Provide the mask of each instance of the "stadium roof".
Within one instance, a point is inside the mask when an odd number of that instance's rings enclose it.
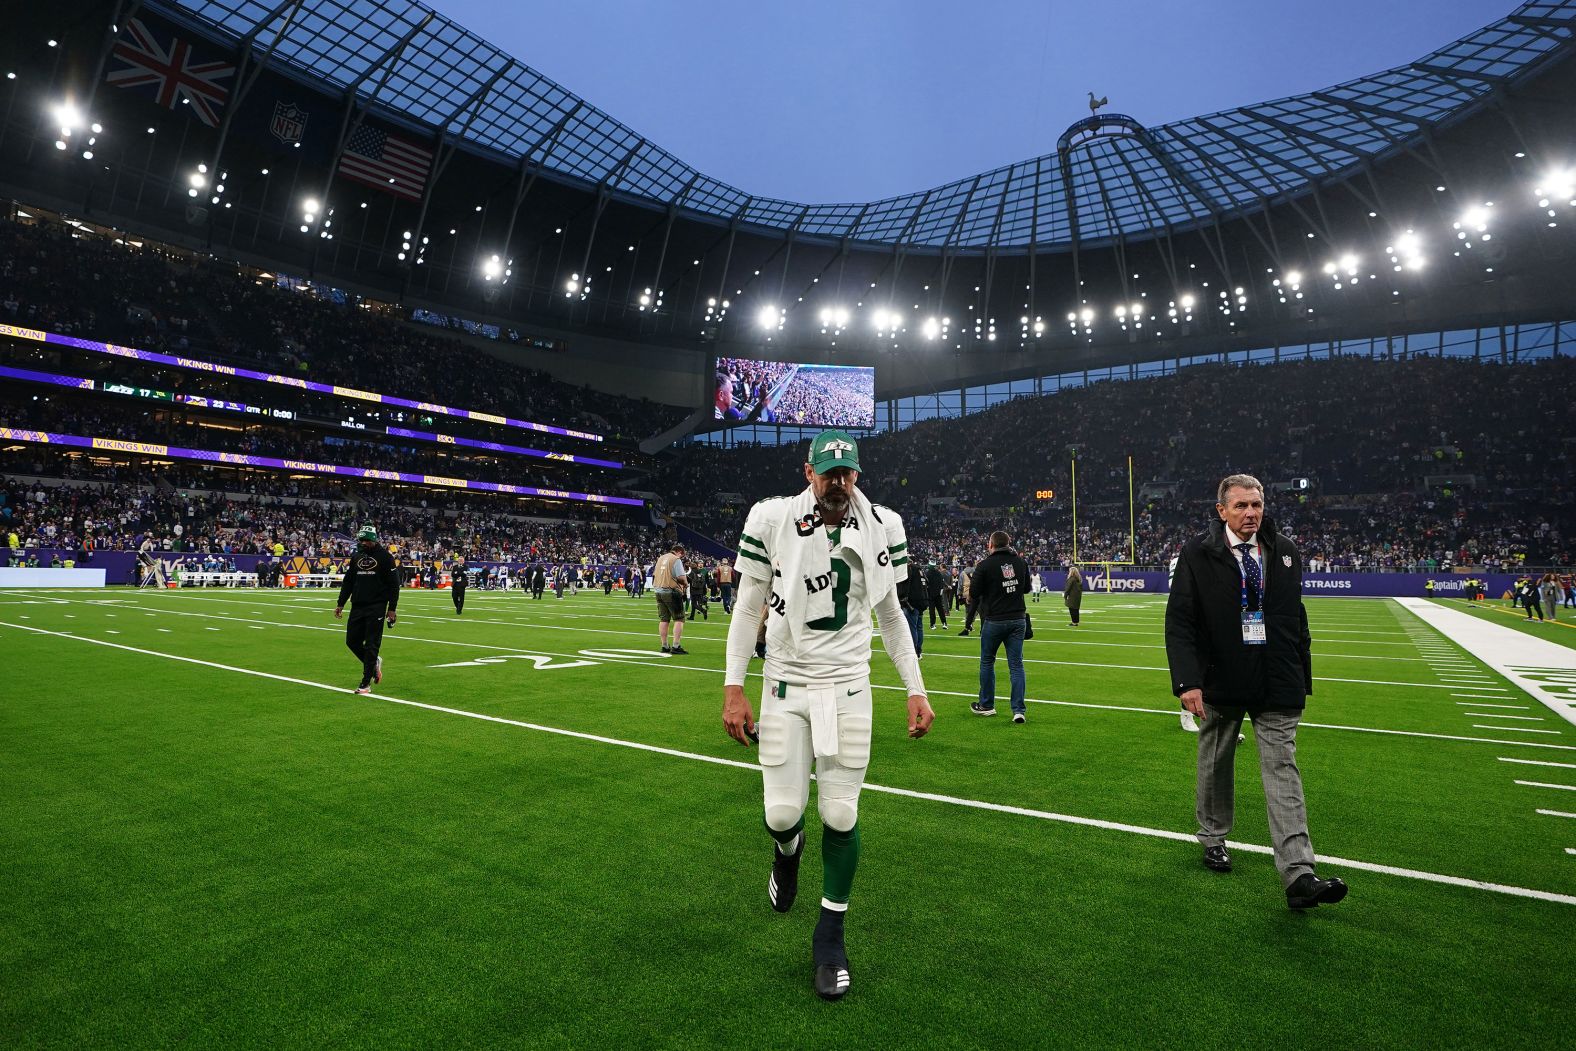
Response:
[[[166,0],[153,6],[207,25],[221,37],[272,52],[271,62],[318,84],[333,85],[401,119],[446,132],[478,152],[529,163],[570,181],[600,187],[627,199],[703,217],[824,238],[931,248],[1045,247],[1150,234],[1238,213],[1356,170],[1471,112],[1508,83],[1532,74],[1576,36],[1576,0],[1524,3],[1510,15],[1409,64],[1313,92],[1147,128],[1117,113],[1091,117],[1068,128],[1054,152],[919,192],[867,203],[807,204],[755,196],[705,175],[527,65],[420,3],[403,0]]]

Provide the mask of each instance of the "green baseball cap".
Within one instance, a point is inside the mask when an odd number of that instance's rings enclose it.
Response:
[[[371,524],[366,524],[361,527],[356,536],[357,540],[371,540],[376,541],[378,538],[377,529]]]
[[[832,469],[845,467],[859,472],[860,468],[857,443],[847,432],[833,429],[822,432],[811,441],[809,461],[816,474],[823,474]]]

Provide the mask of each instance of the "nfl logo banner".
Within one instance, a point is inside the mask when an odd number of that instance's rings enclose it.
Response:
[[[306,111],[293,103],[285,103],[281,101],[275,104],[270,125],[271,134],[283,144],[289,146],[298,146],[303,139],[309,115]]]

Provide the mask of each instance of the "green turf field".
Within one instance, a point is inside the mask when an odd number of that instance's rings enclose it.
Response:
[[[586,594],[559,601],[474,591],[457,619],[446,593],[407,592],[385,641],[386,679],[372,698],[349,694],[360,674],[332,617],[333,592],[121,591],[0,595],[0,1046],[535,1047],[1561,1047],[1576,1039],[1576,792],[1515,782],[1576,786],[1576,731],[1392,602],[1312,598],[1316,686],[1299,739],[1314,847],[1353,892],[1342,905],[1291,914],[1269,857],[1239,846],[1230,876],[1203,870],[1192,840],[1193,737],[1180,730],[1164,667],[1160,598],[1090,596],[1082,628],[1068,628],[1056,595],[1033,607],[1028,725],[971,716],[978,639],[927,634],[923,668],[939,718],[929,738],[906,739],[902,691],[878,689],[876,743],[860,817],[864,851],[847,926],[854,990],[841,1004],[820,1003],[810,988],[809,943],[819,889],[818,832],[812,803],[803,891],[793,914],[777,916],[765,901],[769,856],[752,753],[726,738],[720,722],[723,615],[689,626],[686,658],[656,655],[653,602]],[[1238,844],[1269,842],[1249,729],[1238,777]],[[878,643],[874,682],[898,683]]]
[[[1512,606],[1508,600],[1489,600],[1482,604],[1469,606],[1461,602],[1447,602],[1450,608],[1468,612],[1489,622],[1516,629],[1543,639],[1572,648],[1576,648],[1576,609],[1559,607],[1547,621],[1528,620],[1524,610]],[[1550,611],[1544,610],[1547,617]]]

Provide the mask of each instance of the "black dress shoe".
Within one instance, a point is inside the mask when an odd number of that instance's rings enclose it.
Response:
[[[1205,847],[1203,854],[1203,863],[1205,867],[1218,872],[1232,872],[1232,866],[1230,856],[1225,846],[1220,846]]]
[[[1295,910],[1309,909],[1321,904],[1335,904],[1344,899],[1348,892],[1348,887],[1340,878],[1318,879],[1311,873],[1306,873],[1301,876],[1286,890],[1288,908]]]

